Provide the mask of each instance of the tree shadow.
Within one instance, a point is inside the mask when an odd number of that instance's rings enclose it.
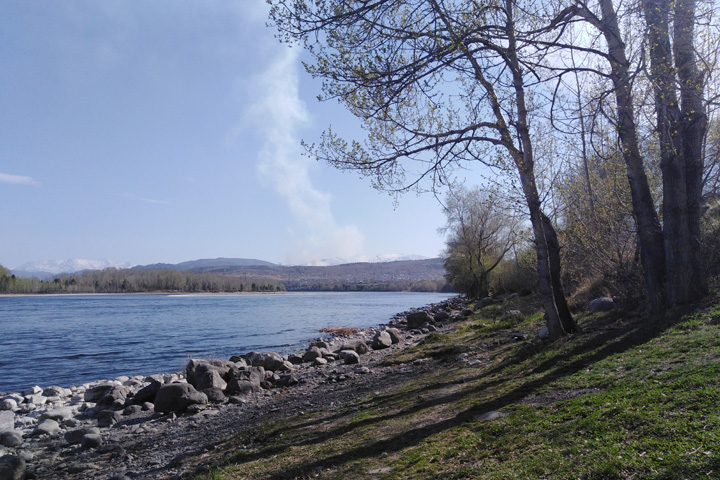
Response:
[[[577,345],[541,362],[527,374],[536,377],[525,381],[515,375],[502,375],[508,368],[520,362],[528,361],[545,350],[537,346],[517,349],[516,353],[495,366],[467,377],[462,381],[437,382],[430,385],[420,384],[413,388],[370,397],[330,416],[324,416],[270,431],[267,441],[291,430],[313,430],[298,440],[258,449],[252,452],[241,452],[229,458],[224,464],[240,464],[282,454],[292,448],[309,447],[351,435],[362,430],[384,422],[406,418],[409,423],[414,414],[443,405],[461,401],[471,397],[478,398],[484,393],[497,390],[508,384],[519,383],[506,392],[494,398],[476,403],[451,417],[418,427],[407,429],[387,439],[380,439],[345,450],[293,465],[284,465],[266,478],[274,480],[287,479],[309,474],[321,467],[336,467],[354,461],[376,457],[384,453],[392,453],[416,446],[430,436],[472,421],[481,413],[498,410],[518,403],[544,386],[585,369],[609,357],[646,343],[659,335],[677,321],[676,317],[650,325],[637,321],[626,325],[597,329],[594,333],[577,336],[572,339]],[[352,414],[365,408],[386,409],[394,412],[351,421]],[[407,402],[408,398],[415,398],[411,406],[398,409],[397,403]],[[337,424],[326,431],[317,429],[321,424]],[[463,384],[473,386],[456,389],[451,388]],[[440,392],[429,396],[429,392]],[[441,393],[450,389],[447,394]],[[340,423],[346,417],[346,422]]]

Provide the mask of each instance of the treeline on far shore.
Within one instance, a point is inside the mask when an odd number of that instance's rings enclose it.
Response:
[[[353,283],[349,282],[317,281],[288,281],[284,282],[287,291],[325,291],[348,292],[419,292],[432,293],[436,292],[445,293],[456,293],[451,284],[443,280],[422,280],[420,281],[398,281],[376,282],[365,282]]]
[[[274,292],[285,291],[283,284],[271,279],[242,276],[231,276],[209,273],[195,273],[164,269],[155,269],[141,270],[112,268],[72,274],[61,274],[51,279],[46,280],[35,278],[21,278],[11,274],[8,270],[0,266],[0,293],[7,294],[93,293],[134,293],[157,292],[195,293],[244,292]]]

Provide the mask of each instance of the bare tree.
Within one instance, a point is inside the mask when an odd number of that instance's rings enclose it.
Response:
[[[451,182],[454,167],[479,163],[501,170],[513,169],[520,183],[530,218],[537,254],[538,281],[551,337],[576,331],[577,327],[568,309],[560,279],[559,247],[553,225],[545,215],[536,180],[532,130],[533,108],[528,102],[528,87],[536,81],[526,39],[519,32],[518,23],[533,21],[516,1],[436,0],[312,1],[270,0],[272,22],[286,41],[301,41],[314,60],[305,67],[310,74],[323,79],[324,98],[338,100],[362,121],[368,135],[365,143],[346,141],[329,128],[318,147],[309,147],[312,154],[339,168],[357,170],[373,178],[376,187],[396,191],[415,188],[428,179],[432,188]]]
[[[489,294],[490,274],[501,262],[516,243],[516,233],[517,221],[510,212],[510,208],[497,196],[493,197],[479,188],[467,189],[463,187],[458,187],[448,192],[444,208],[447,220],[446,224],[440,231],[448,235],[446,242],[445,263],[448,281],[459,291],[466,294],[471,298],[482,298]]]

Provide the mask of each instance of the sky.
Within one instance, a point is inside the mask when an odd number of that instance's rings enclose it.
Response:
[[[302,155],[301,139],[313,143],[329,125],[361,140],[360,124],[337,103],[317,101],[320,85],[302,70],[303,50],[279,44],[266,22],[268,8],[264,0],[195,1],[55,0],[0,0],[0,261],[3,266],[13,269],[29,261],[78,258],[103,259],[132,264],[173,263],[202,258],[230,257],[253,258],[284,264],[315,264],[324,259],[399,253],[436,257],[442,252],[444,240],[436,231],[446,222],[439,202],[430,195],[405,194],[396,207],[391,196],[376,190],[356,173],[341,171]]]

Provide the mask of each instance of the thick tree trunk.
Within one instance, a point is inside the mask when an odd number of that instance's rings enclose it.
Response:
[[[676,0],[675,5],[674,30],[674,53],[680,88],[681,104],[680,133],[684,143],[682,154],[685,160],[687,207],[687,221],[689,237],[690,286],[689,301],[697,300],[708,291],[704,261],[702,256],[700,222],[702,215],[702,181],[704,166],[702,149],[707,129],[708,122],[703,103],[704,79],[698,68],[693,42],[695,38],[695,0]]]
[[[666,270],[666,297],[669,305],[681,305],[689,303],[703,295],[707,288],[700,250],[700,231],[702,160],[701,151],[706,125],[702,104],[702,78],[696,68],[693,46],[694,26],[694,1],[644,0],[643,7],[649,35],[651,66],[650,75],[655,93],[655,104],[663,177],[663,212]],[[670,29],[670,13],[675,4],[674,33],[674,49],[671,44]],[[679,82],[683,109],[679,104],[676,91],[676,78]],[[677,71],[673,61],[674,57],[677,62]]]
[[[541,216],[543,224],[543,230],[547,244],[550,273],[554,297],[557,308],[560,321],[565,332],[572,333],[577,331],[578,327],[571,314],[566,298],[562,284],[561,267],[560,246],[556,232],[549,217],[541,212]]]
[[[630,189],[634,216],[637,224],[641,261],[643,268],[647,293],[651,308],[657,314],[661,313],[665,306],[665,249],[663,239],[663,232],[655,208],[638,143],[633,102],[630,70],[615,11],[611,0],[600,0],[602,15],[602,23],[600,27],[607,42],[611,65],[611,77],[615,93],[617,106],[618,133],[621,141]]]

